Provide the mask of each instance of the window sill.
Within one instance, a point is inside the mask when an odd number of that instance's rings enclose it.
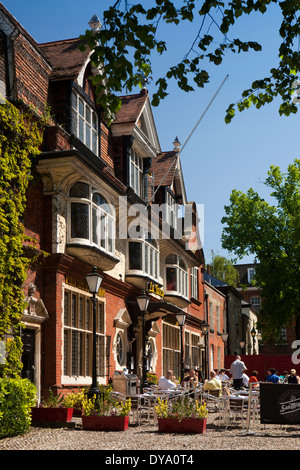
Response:
[[[156,279],[141,271],[137,270],[126,271],[125,278],[126,282],[133,285],[138,288],[145,289],[145,282],[157,284],[161,287],[161,283]]]
[[[83,243],[68,243],[66,247],[66,253],[71,256],[80,260],[96,266],[98,268],[104,271],[108,271],[114,268],[116,264],[120,262],[120,259],[109,253],[95,246]]]
[[[169,302],[174,304],[180,307],[180,308],[184,308],[188,306],[191,303],[189,299],[185,297],[181,294],[176,291],[165,291],[165,295],[164,296],[165,300],[169,301]]]

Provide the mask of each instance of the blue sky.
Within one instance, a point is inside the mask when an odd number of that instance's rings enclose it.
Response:
[[[169,95],[153,112],[162,150],[170,150],[176,135],[183,145],[197,122],[225,77],[230,75],[181,154],[181,158],[188,200],[204,206],[204,247],[206,262],[211,262],[211,252],[228,257],[235,256],[222,249],[221,244],[222,225],[221,220],[224,215],[224,205],[228,204],[231,191],[237,189],[245,192],[251,187],[268,200],[272,201],[263,182],[271,165],[278,165],[283,172],[295,158],[299,158],[298,141],[300,113],[286,118],[278,115],[278,101],[257,110],[253,108],[238,114],[228,126],[224,123],[225,112],[229,104],[237,102],[240,98],[243,90],[249,88],[254,80],[268,76],[270,68],[277,64],[277,53],[279,41],[278,28],[281,19],[275,6],[267,15],[258,14],[241,19],[230,36],[260,42],[264,48],[262,52],[236,54],[228,53],[221,66],[208,66],[211,74],[210,83],[203,89],[198,89],[188,94],[179,90],[175,84],[170,84]],[[76,37],[89,28],[88,22],[95,13],[102,19],[102,12],[115,0],[52,0],[48,3],[44,0],[1,0],[4,5],[33,37],[38,43]],[[171,27],[160,29],[160,36],[167,41],[168,54],[164,59],[155,58],[154,79],[164,74],[166,65],[175,64],[177,59],[183,57],[190,45],[197,27],[188,23],[179,35],[179,28]],[[249,256],[238,262],[252,262],[253,257]],[[150,94],[154,91],[154,85],[150,83],[147,88]],[[147,7],[151,0],[140,2]]]

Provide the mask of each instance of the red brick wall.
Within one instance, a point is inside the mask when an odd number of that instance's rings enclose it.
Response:
[[[14,42],[14,54],[15,64],[16,82],[17,98],[23,100],[27,104],[33,106],[33,107],[39,115],[43,114],[47,103],[48,91],[48,82],[51,70],[49,65],[31,44],[20,34]]]

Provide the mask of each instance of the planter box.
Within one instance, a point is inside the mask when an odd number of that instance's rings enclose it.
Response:
[[[32,422],[50,422],[54,423],[71,422],[73,415],[73,408],[53,408],[39,407],[35,407],[31,409],[32,413]]]
[[[129,416],[122,417],[120,416],[86,416],[82,415],[82,421],[83,429],[87,430],[110,431],[124,431],[128,429],[129,421]]]
[[[158,428],[159,432],[172,433],[204,433],[206,430],[206,425],[207,419],[183,419],[180,421],[176,419],[172,418],[158,418]]]

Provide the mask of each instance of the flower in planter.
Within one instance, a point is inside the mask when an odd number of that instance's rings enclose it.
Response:
[[[180,397],[169,405],[168,402],[159,398],[155,407],[156,414],[160,418],[173,418],[181,421],[188,418],[193,419],[206,419],[208,415],[208,411],[206,407],[206,403],[200,403],[195,399],[191,400],[187,397]]]
[[[149,385],[158,385],[158,382],[159,380],[156,374],[152,372],[148,372],[147,375],[147,381]]]
[[[77,410],[82,410],[82,405],[85,398],[85,391],[79,389],[79,392],[73,392],[69,393],[64,397],[63,406],[70,408],[73,408]]]
[[[82,407],[84,416],[120,416],[124,417],[129,415],[131,408],[131,400],[129,399],[123,402],[118,401],[113,397],[109,394],[104,394],[99,398],[95,396],[91,399],[86,398],[83,400]]]
[[[59,408],[64,407],[64,397],[59,393],[58,395],[54,395],[54,394],[51,388],[49,388],[49,395],[47,399],[43,399],[41,403],[41,407],[46,408]]]

